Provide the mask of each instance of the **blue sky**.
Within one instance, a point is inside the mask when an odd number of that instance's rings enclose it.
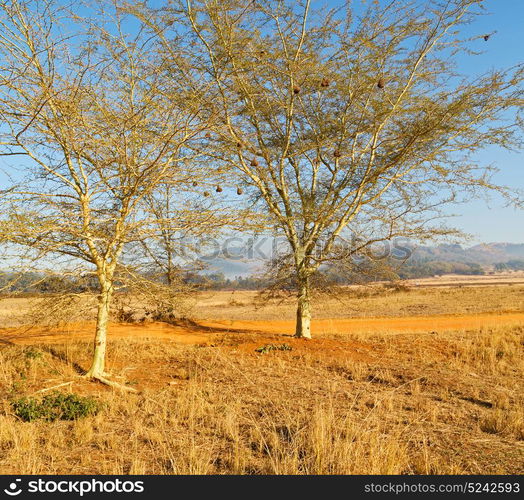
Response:
[[[524,0],[490,0],[483,3],[489,14],[477,18],[474,23],[466,27],[466,32],[471,35],[478,35],[495,32],[486,43],[479,39],[478,46],[485,52],[477,56],[463,56],[460,60],[460,69],[468,73],[475,74],[494,67],[508,67],[523,61],[524,37]],[[494,195],[488,205],[484,200],[473,201],[458,207],[453,207],[453,213],[460,215],[449,221],[455,226],[473,235],[475,241],[493,242],[502,241],[524,243],[524,211],[504,206],[504,200]],[[484,163],[494,163],[501,171],[495,178],[498,183],[524,190],[524,153],[511,153],[493,148],[478,154],[478,159]]]

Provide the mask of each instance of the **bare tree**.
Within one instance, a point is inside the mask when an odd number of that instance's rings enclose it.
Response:
[[[152,319],[172,322],[189,316],[198,286],[188,278],[188,274],[201,270],[205,267],[201,258],[208,248],[208,243],[217,241],[222,229],[235,223],[238,215],[232,213],[229,203],[220,196],[202,196],[203,192],[209,193],[214,183],[219,182],[215,176],[210,178],[208,169],[203,169],[200,173],[196,171],[191,184],[192,191],[182,192],[169,182],[160,185],[144,199],[144,208],[154,222],[152,230],[128,249],[125,262],[120,271],[119,277],[130,291],[128,301],[131,305],[139,297],[147,306],[146,316]],[[196,189],[201,191],[201,196],[195,196]]]
[[[126,249],[159,230],[158,223],[148,209],[147,201],[159,187],[169,185],[173,192],[192,189],[193,167],[188,160],[194,153],[190,141],[198,141],[211,116],[208,110],[197,104],[197,97],[176,73],[157,57],[156,41],[150,38],[138,23],[127,26],[128,19],[116,3],[104,2],[81,9],[82,17],[64,8],[62,2],[51,0],[13,0],[0,6],[0,114],[3,124],[0,133],[1,154],[21,165],[17,176],[23,188],[11,193],[12,214],[5,215],[18,231],[9,237],[12,243],[28,247],[48,261],[54,257],[56,269],[78,269],[95,275],[99,288],[93,362],[86,376],[112,384],[105,371],[108,319],[119,267],[125,264]]]
[[[473,21],[482,8],[479,0],[373,3],[356,11],[345,1],[339,8],[314,12],[310,0],[295,2],[279,0],[252,1],[184,0],[170,2],[150,23],[167,48],[178,30],[177,23],[183,22],[193,34],[188,42],[193,52],[191,77],[213,83],[213,87],[202,97],[218,116],[207,154],[218,163],[235,170],[259,208],[270,217],[270,224],[288,239],[298,298],[296,337],[310,337],[310,277],[323,263],[341,257],[337,248],[357,252],[377,242],[400,236],[421,239],[450,232],[439,221],[443,207],[484,191],[509,192],[491,181],[492,167],[480,164],[475,154],[487,146],[520,147],[518,112],[522,105],[522,66],[465,77],[456,70],[458,57],[473,57],[486,37],[461,38],[461,28]]]

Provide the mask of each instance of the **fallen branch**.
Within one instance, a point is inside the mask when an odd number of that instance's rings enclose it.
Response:
[[[74,384],[73,383],[73,381],[69,381],[69,382],[62,383],[54,386],[36,391],[33,395],[45,392],[65,386]]]
[[[112,381],[102,376],[96,376],[90,375],[92,376],[84,376],[84,378],[98,381],[103,384],[126,392],[137,393],[139,393],[139,391],[133,388],[124,385],[114,381]]]

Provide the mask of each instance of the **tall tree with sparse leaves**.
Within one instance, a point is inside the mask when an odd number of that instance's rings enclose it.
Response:
[[[0,154],[11,166],[20,186],[9,193],[11,210],[2,212],[2,227],[10,227],[9,244],[29,247],[49,264],[54,258],[56,270],[73,268],[96,276],[99,290],[93,362],[86,376],[115,386],[105,371],[108,319],[116,286],[119,267],[126,264],[126,249],[170,226],[179,228],[180,220],[159,220],[150,211],[149,201],[159,189],[170,189],[172,202],[177,203],[176,192],[193,191],[194,165],[190,161],[195,152],[190,143],[201,141],[212,117],[210,111],[199,104],[197,94],[187,88],[158,57],[157,42],[135,21],[129,26],[129,18],[116,2],[92,2],[81,11],[69,11],[62,2],[53,0],[13,0],[0,6]]]
[[[342,2],[338,8],[314,10],[316,2],[277,0],[172,0],[155,11],[140,11],[160,41],[175,73],[180,67],[171,52],[177,34],[183,33],[192,52],[191,69],[184,74],[189,87],[201,80],[213,85],[199,98],[217,117],[206,153],[212,160],[235,172],[259,210],[270,217],[270,225],[286,237],[290,248],[289,270],[296,284],[298,302],[296,336],[310,338],[311,299],[310,278],[323,264],[398,236],[420,239],[451,232],[439,222],[443,208],[483,191],[497,190],[515,201],[510,191],[491,182],[492,167],[480,163],[476,154],[486,147],[516,148],[521,146],[522,66],[505,69],[492,69],[479,75],[461,75],[457,69],[458,57],[472,57],[490,40],[487,34],[463,38],[463,28],[482,12],[482,1],[470,0],[411,2],[375,2],[359,6],[354,2]]]

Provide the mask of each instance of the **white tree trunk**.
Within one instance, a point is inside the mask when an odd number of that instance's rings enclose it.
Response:
[[[302,338],[311,338],[311,308],[310,299],[309,280],[306,278],[299,281],[298,304],[297,311],[296,328],[295,337]]]
[[[85,376],[94,378],[103,377],[105,373],[105,363],[107,340],[107,329],[109,320],[110,306],[112,298],[112,286],[105,281],[102,285],[102,290],[99,297],[97,317],[93,359],[91,367]]]

